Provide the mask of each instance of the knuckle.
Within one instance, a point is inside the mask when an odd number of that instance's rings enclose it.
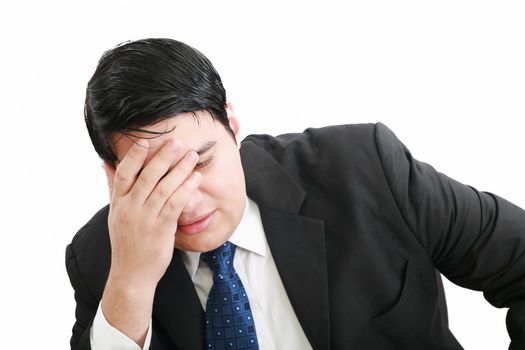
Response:
[[[179,198],[176,196],[171,196],[169,200],[167,202],[167,206],[169,211],[177,211],[180,207]]]
[[[164,183],[160,183],[157,185],[156,192],[158,197],[163,197],[161,198],[167,197],[170,193],[168,186]]]
[[[118,168],[116,171],[115,176],[116,179],[121,182],[125,182],[128,181],[129,177],[122,169]]]
[[[152,176],[147,172],[142,172],[138,178],[137,180],[137,184],[140,186],[143,186],[149,184],[152,180]]]

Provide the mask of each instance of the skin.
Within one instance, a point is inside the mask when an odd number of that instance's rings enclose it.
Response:
[[[205,112],[197,112],[198,122],[191,113],[184,113],[142,129],[153,131],[164,131],[174,129],[161,137],[145,140],[152,135],[138,132],[128,135],[112,134],[113,150],[120,161],[114,166],[104,162],[103,167],[107,177],[111,205],[108,220],[112,256],[110,272],[101,302],[104,315],[109,323],[142,347],[144,343],[152,313],[153,300],[156,287],[172,259],[174,246],[183,250],[201,252],[212,250],[227,241],[239,223],[244,211],[246,195],[244,177],[239,150],[239,124],[230,104],[226,105],[231,128],[235,135],[235,141],[221,123],[215,121]],[[187,233],[180,230],[179,226],[212,213],[210,224],[201,232]],[[195,152],[210,142],[214,145],[200,156]]]

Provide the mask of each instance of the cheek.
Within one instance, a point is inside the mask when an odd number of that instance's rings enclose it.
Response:
[[[240,161],[234,158],[220,164],[216,163],[206,174],[203,174],[202,190],[217,200],[224,199],[230,199],[245,198],[245,188],[244,175]]]

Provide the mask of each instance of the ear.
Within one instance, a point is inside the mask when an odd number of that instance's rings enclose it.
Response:
[[[116,167],[108,162],[107,161],[103,161],[101,165],[105,173],[107,180],[110,202],[112,198],[113,189],[113,185],[116,169]]]
[[[236,114],[230,101],[227,101],[225,106],[230,126],[230,127],[234,133],[236,142],[239,147],[240,147],[240,123],[238,118]]]

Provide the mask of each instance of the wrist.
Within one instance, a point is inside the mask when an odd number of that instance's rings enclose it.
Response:
[[[108,289],[113,293],[117,293],[127,299],[139,302],[142,300],[146,301],[152,299],[153,299],[157,283],[146,279],[141,279],[140,277],[132,276],[115,272],[111,269],[105,286],[104,295]]]
[[[101,310],[105,318],[110,325],[122,333],[142,347],[149,328],[152,313],[155,288],[149,288],[144,286],[138,287],[132,284],[112,280],[108,278],[101,302]]]
[[[128,289],[131,291],[148,293],[146,292],[154,292],[155,289],[161,276],[157,278],[156,273],[151,271],[151,269],[145,269],[143,266],[135,266],[137,264],[130,265],[125,263],[112,260],[108,278],[108,283],[112,283],[113,285],[122,289]],[[136,268],[131,268],[130,266],[134,266]]]

